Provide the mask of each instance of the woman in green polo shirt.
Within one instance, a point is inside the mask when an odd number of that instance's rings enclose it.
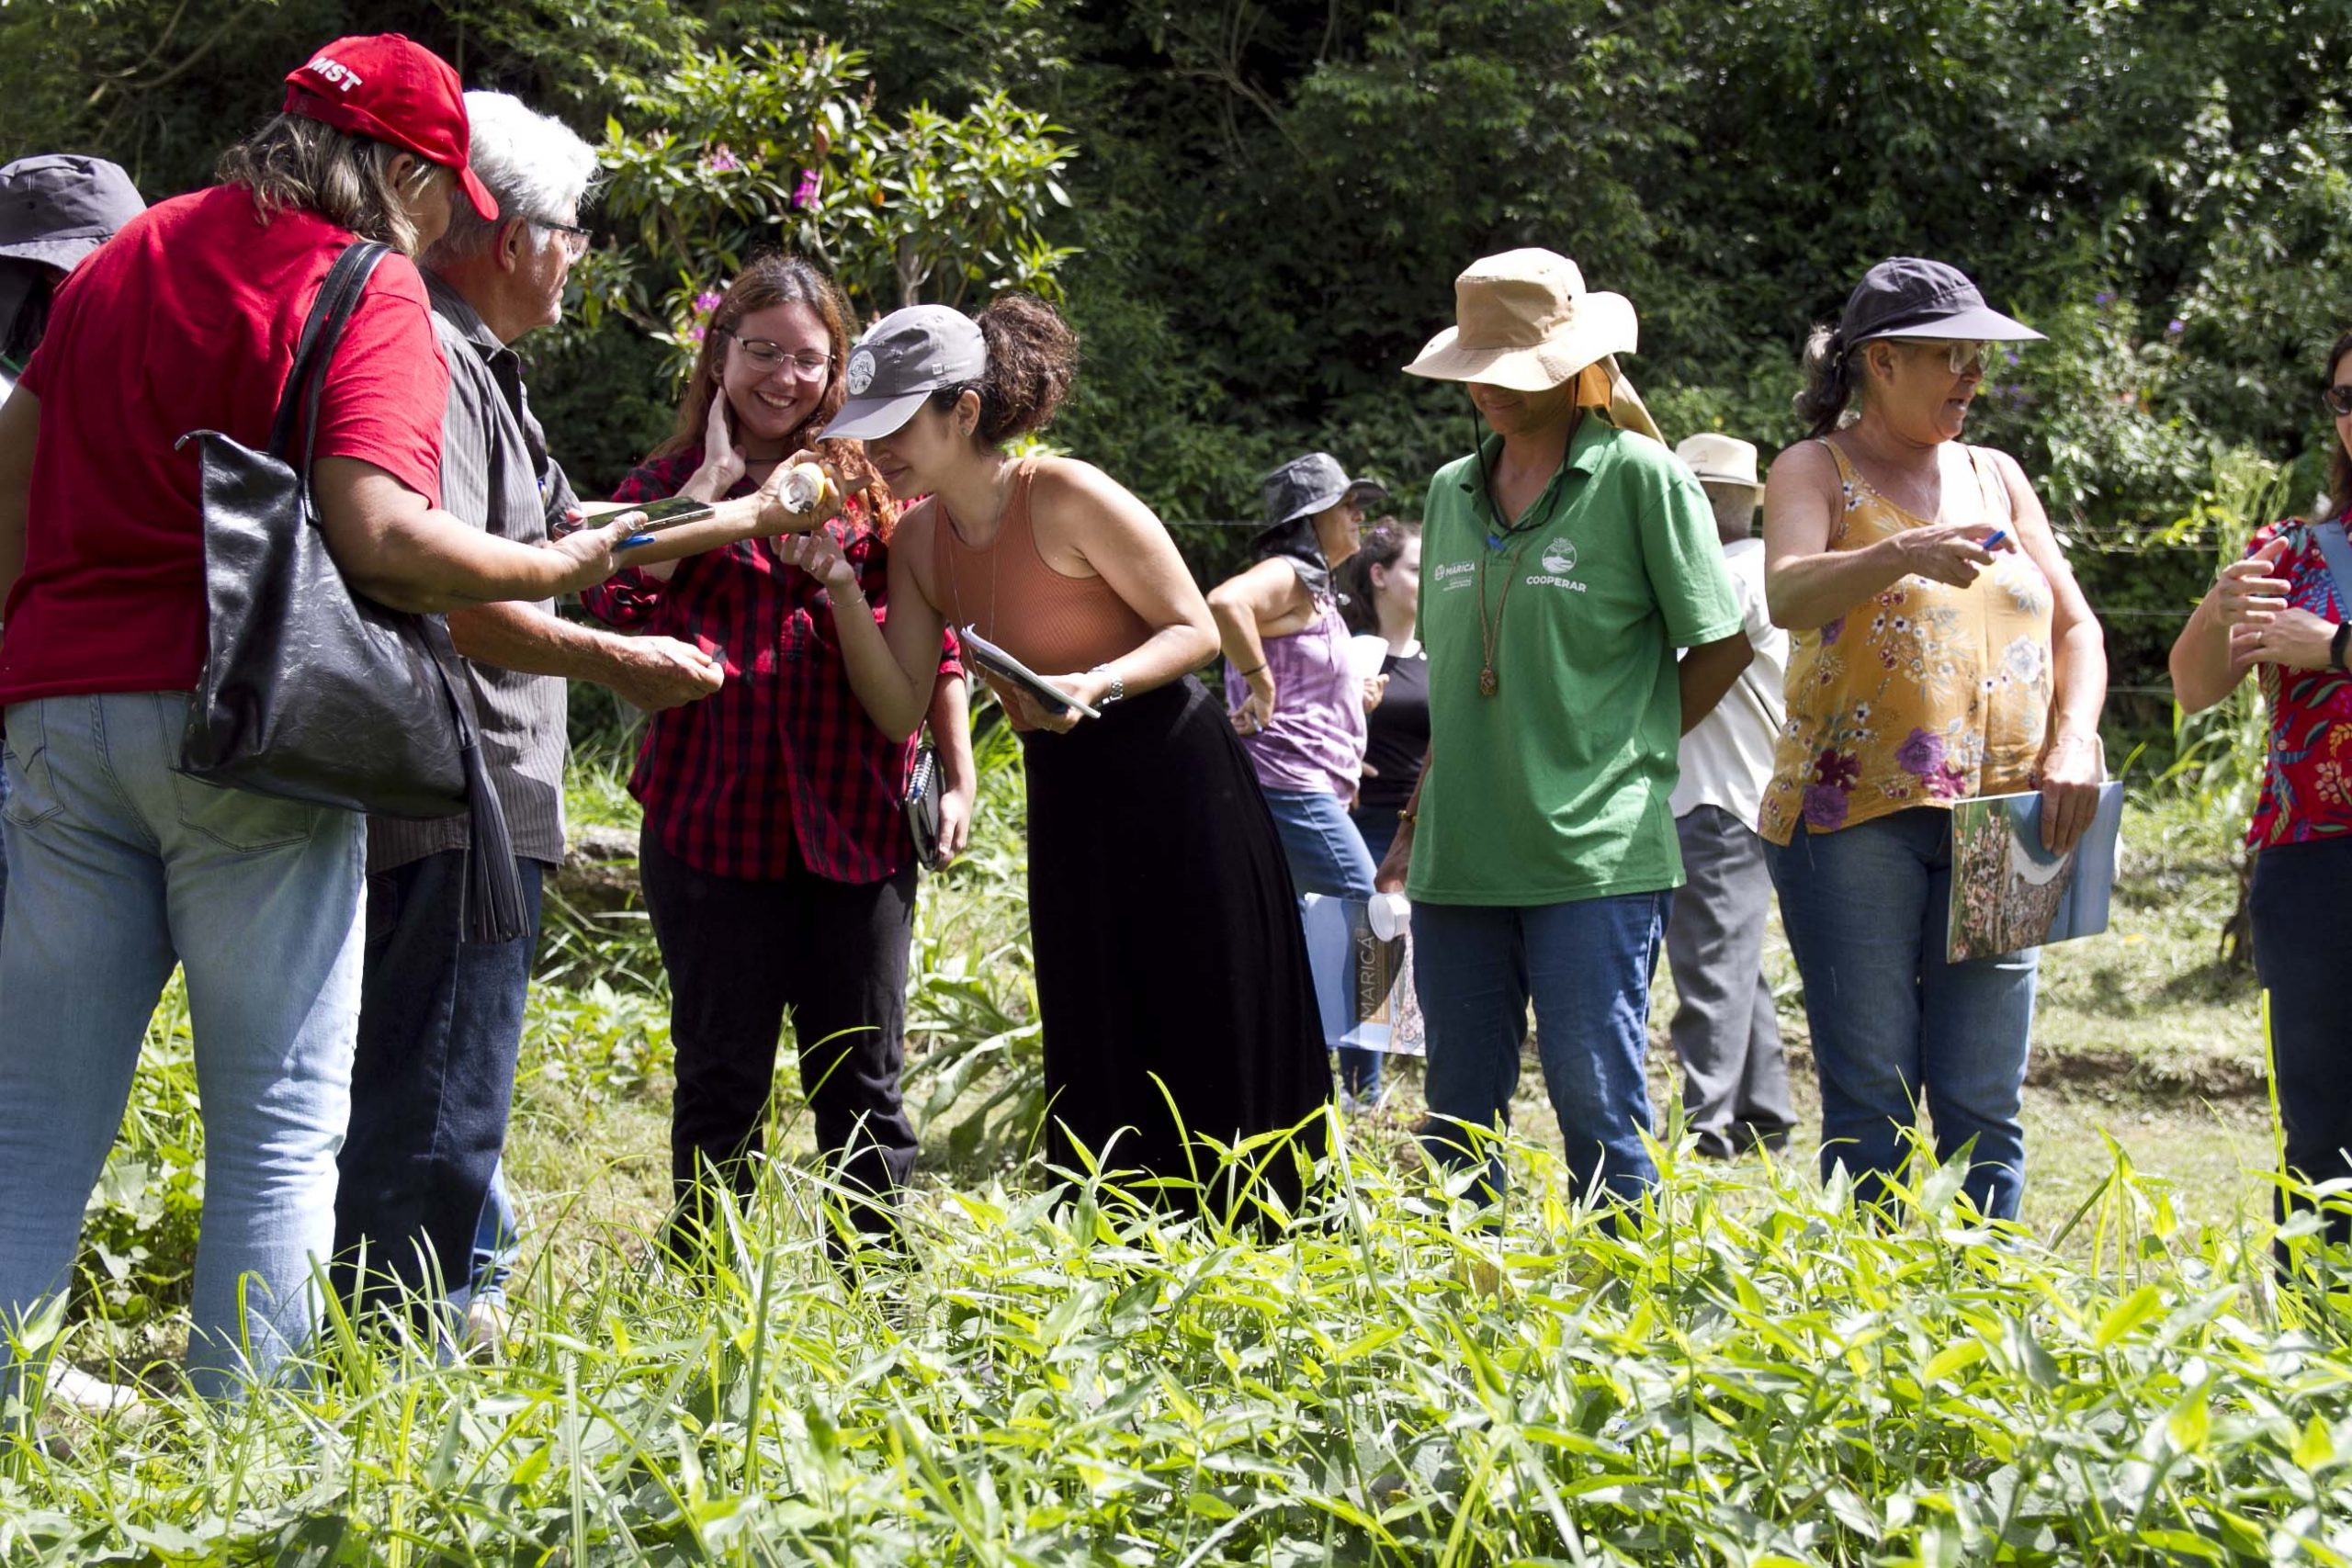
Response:
[[[1586,292],[1575,264],[1547,250],[1520,250],[1477,262],[1456,279],[1458,325],[1435,337],[1407,373],[1464,383],[1491,434],[1433,477],[1425,505],[1419,634],[1428,652],[1432,701],[1430,759],[1381,874],[1384,889],[1403,885],[1412,899],[1417,980],[1428,1033],[1426,1147],[1443,1164],[1476,1159],[1478,1134],[1508,1120],[1530,1000],[1545,1080],[1578,1187],[1633,1201],[1656,1179],[1640,1135],[1651,1126],[1644,1067],[1649,987],[1669,899],[1683,877],[1671,808],[1679,735],[1713,707],[1752,657],[1705,497],[1657,435],[1612,357],[1636,346],[1634,309],[1619,295]]]

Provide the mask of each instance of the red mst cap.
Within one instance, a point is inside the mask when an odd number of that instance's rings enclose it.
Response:
[[[473,209],[487,221],[500,217],[498,203],[469,166],[469,128],[458,73],[435,54],[399,34],[342,38],[322,48],[307,62],[289,73],[284,111],[310,118],[344,131],[382,141],[456,171]]]

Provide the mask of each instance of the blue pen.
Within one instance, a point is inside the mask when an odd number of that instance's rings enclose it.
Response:
[[[2007,529],[2003,528],[1996,530],[1982,541],[1982,546],[1989,551],[2007,538]]]

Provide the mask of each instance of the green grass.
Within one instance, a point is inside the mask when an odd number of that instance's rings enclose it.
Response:
[[[822,1259],[820,1185],[791,1073],[780,1074],[776,1158],[711,1285],[667,1274],[645,1247],[667,1204],[667,1007],[640,913],[578,917],[548,955],[568,984],[536,988],[508,1165],[528,1223],[515,1344],[504,1363],[440,1367],[421,1347],[330,1334],[311,1384],[210,1412],[171,1392],[201,1161],[182,1009],[166,1001],[94,1221],[66,1355],[118,1376],[144,1371],[164,1419],[0,1438],[0,1562],[1623,1562],[1828,1563],[2352,1562],[2343,1461],[2352,1461],[2352,1305],[2276,1292],[2268,1268],[2267,1113],[2224,1066],[2253,1049],[2251,983],[2213,964],[2212,931],[2234,897],[2226,839],[2186,815],[2134,808],[2114,934],[2049,953],[2030,1097],[2026,1232],[1993,1237],[1954,1205],[1951,1172],[1924,1180],[1896,1229],[1856,1225],[1798,1158],[1713,1168],[1664,1150],[1665,1185],[1645,1227],[1617,1237],[1569,1201],[1532,1061],[1521,1079],[1510,1199],[1490,1224],[1421,1183],[1408,1146],[1418,1068],[1392,1111],[1348,1128],[1353,1152],[1306,1221],[1284,1233],[1150,1219],[1106,1190],[1069,1210],[1045,1205],[1018,1143],[1035,1061],[1012,794],[1001,774],[972,863],[923,887],[909,1098],[925,1116],[911,1268],[843,1278]],[[1814,1114],[1794,977],[1776,932],[1770,952],[1805,1117]],[[1664,976],[1654,1023],[1653,1099],[1672,1103]]]

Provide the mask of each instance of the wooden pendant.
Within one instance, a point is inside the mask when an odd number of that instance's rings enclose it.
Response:
[[[1498,685],[1498,672],[1490,666],[1482,669],[1479,678],[1479,690],[1482,696],[1491,697],[1496,694]]]

